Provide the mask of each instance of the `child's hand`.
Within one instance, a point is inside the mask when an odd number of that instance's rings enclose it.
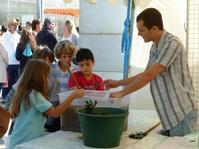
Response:
[[[73,99],[80,98],[84,96],[84,90],[82,89],[76,89],[72,92],[71,96]]]

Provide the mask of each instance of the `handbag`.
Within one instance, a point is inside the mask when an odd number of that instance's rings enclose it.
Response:
[[[8,128],[10,117],[10,113],[4,109],[0,106],[0,138],[2,138],[6,132]]]

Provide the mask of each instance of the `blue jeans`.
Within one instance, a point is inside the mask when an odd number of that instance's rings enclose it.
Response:
[[[178,124],[178,125],[164,132],[163,131],[163,135],[169,136],[173,137],[171,136],[183,136],[193,132],[197,129],[197,121],[198,113],[197,113],[198,111],[196,110],[191,112]]]

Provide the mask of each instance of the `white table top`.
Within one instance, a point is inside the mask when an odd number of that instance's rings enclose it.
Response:
[[[190,134],[186,136],[182,137],[169,137],[163,136],[157,133],[153,132],[149,134],[144,138],[141,140],[130,139],[128,136],[128,131],[123,133],[119,146],[114,148],[115,149],[133,149],[131,148],[138,149],[168,149],[168,145],[170,149],[196,149],[198,144],[198,137],[197,133]],[[81,137],[80,133],[78,133],[67,131],[57,131],[57,132],[38,138],[22,144],[17,145],[15,149],[90,149],[90,147],[85,146]]]
[[[57,132],[35,139],[25,143],[20,144],[16,146],[16,149],[55,149],[88,149],[91,147],[88,147],[83,144],[83,140],[80,133],[78,133],[67,131],[57,131]],[[128,133],[126,132],[124,132],[119,146],[114,148],[119,149],[126,149],[128,148],[137,142],[139,140],[136,140],[128,138]]]

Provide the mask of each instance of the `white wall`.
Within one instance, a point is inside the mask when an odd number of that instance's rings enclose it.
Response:
[[[139,38],[137,34],[136,21],[136,17],[140,12],[146,8],[153,7],[158,9],[161,13],[163,18],[164,28],[168,31],[179,37],[185,45],[186,43],[186,33],[184,28],[186,20],[186,0],[138,0],[134,0],[135,4],[135,15],[133,31],[132,46],[130,65],[131,66],[130,75],[134,75],[144,70],[147,64],[148,60],[151,43],[144,43],[143,39],[139,36]],[[154,107],[152,99],[148,85],[140,90],[132,94],[131,97],[133,101],[132,106],[138,108],[151,109],[155,108]]]
[[[108,0],[98,0],[96,4],[93,4],[89,3],[85,0],[80,0],[80,40],[79,38],[80,43],[80,47],[85,47],[90,48],[93,52],[96,60],[95,71],[101,71],[112,72],[112,71],[121,73],[123,70],[123,55],[121,52],[121,35],[123,31],[123,23],[125,19],[126,13],[126,6],[123,5],[123,1],[116,1],[115,5],[111,5]]]

